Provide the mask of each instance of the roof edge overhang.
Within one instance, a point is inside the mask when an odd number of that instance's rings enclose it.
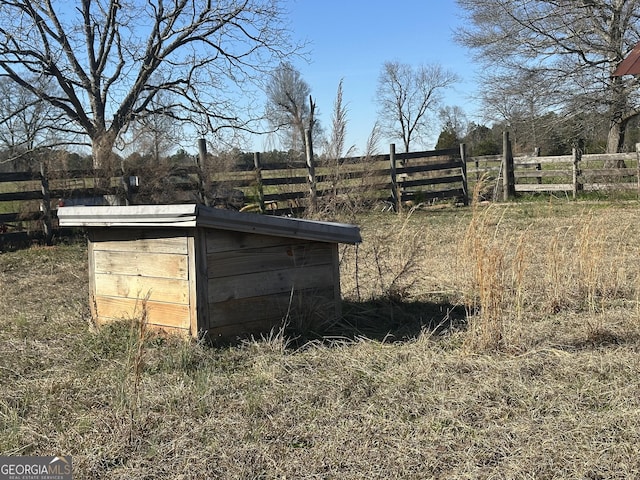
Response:
[[[94,228],[105,227],[128,227],[145,228],[149,227],[178,228],[200,227],[301,239],[334,243],[348,243],[353,244],[362,242],[358,226],[347,224],[245,213],[213,208],[194,204],[178,205],[99,206],[95,207],[85,206],[62,207],[57,210],[61,226]]]

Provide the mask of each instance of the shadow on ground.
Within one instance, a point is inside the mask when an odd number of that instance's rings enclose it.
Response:
[[[321,332],[302,332],[292,328],[290,333],[303,341],[323,339],[352,339],[365,338],[373,340],[389,342],[399,342],[415,340],[423,331],[438,335],[454,329],[464,328],[466,321],[466,312],[464,306],[447,303],[437,303],[425,301],[395,301],[384,299],[358,302],[350,301],[343,301],[342,305],[343,313],[342,318],[337,322],[329,326]]]

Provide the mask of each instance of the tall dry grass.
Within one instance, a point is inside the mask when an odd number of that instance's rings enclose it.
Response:
[[[76,477],[97,479],[168,478],[639,478],[637,425],[640,420],[640,288],[640,258],[636,239],[640,229],[638,204],[581,204],[552,202],[436,209],[399,216],[375,214],[361,218],[364,244],[341,249],[343,286],[348,321],[373,317],[375,326],[398,329],[404,321],[418,323],[411,335],[368,336],[333,338],[331,342],[289,343],[283,332],[232,347],[218,348],[156,336],[127,323],[89,330],[86,251],[82,245],[32,249],[0,254],[0,455],[72,454]],[[454,314],[453,308],[469,313],[464,325],[432,331],[431,326]]]

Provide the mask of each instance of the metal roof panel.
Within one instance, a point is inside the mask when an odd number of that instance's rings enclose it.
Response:
[[[58,209],[59,226],[72,227],[175,227],[183,228],[194,227],[212,228],[325,242],[336,243],[357,243],[362,242],[358,226],[347,224],[245,213],[208,207],[194,204],[178,205],[94,206],[84,206],[62,207]]]

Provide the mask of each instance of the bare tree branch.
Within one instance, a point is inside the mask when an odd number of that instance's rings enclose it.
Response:
[[[442,91],[449,87],[459,79],[453,72],[445,70],[439,65],[420,66],[415,69],[409,65],[396,62],[386,62],[383,66],[378,80],[377,97],[382,128],[390,137],[400,139],[404,145],[405,152],[408,152],[412,141],[421,139],[426,134],[429,123],[429,113],[435,113],[440,103]]]
[[[171,110],[172,117],[201,123],[200,130],[215,131],[225,128],[258,129],[259,115],[243,111],[250,107],[251,86],[259,83],[261,77],[286,58],[300,51],[300,46],[291,44],[279,0],[228,0],[213,2],[205,0],[76,0],[67,2],[19,0],[0,0],[0,70],[2,74],[60,111],[80,127],[91,140],[96,167],[108,160],[117,137],[132,122],[154,111],[154,99],[164,90],[180,96]],[[52,94],[25,80],[27,73],[55,82],[58,94]]]
[[[640,39],[640,0],[456,0],[466,13],[467,26],[457,33],[456,38],[461,44],[470,47],[485,67],[482,79],[484,86],[484,100],[487,107],[499,110],[495,103],[500,95],[506,104],[528,95],[534,86],[538,100],[538,109],[542,112],[561,112],[565,115],[574,115],[588,109],[606,118],[609,125],[607,152],[617,152],[623,147],[626,124],[637,115],[639,78],[618,78],[610,76],[627,53]],[[537,78],[534,85],[526,78]]]

